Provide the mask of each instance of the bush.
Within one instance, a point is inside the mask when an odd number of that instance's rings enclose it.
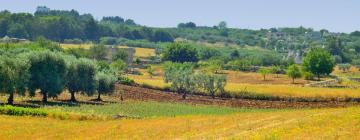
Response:
[[[304,76],[305,80],[313,80],[315,76],[313,73],[306,71],[302,71],[302,75]]]
[[[8,106],[4,106],[0,107],[0,114],[10,115],[19,116],[48,116],[48,113],[46,111],[38,109],[34,109],[18,107],[10,106],[6,105]]]
[[[102,44],[111,45],[115,45],[117,42],[117,38],[113,37],[103,37],[101,38],[100,39],[100,43]]]
[[[129,85],[135,85],[135,81],[134,80],[127,77],[125,77],[121,76],[120,78],[119,76],[118,82],[119,80],[120,84]]]

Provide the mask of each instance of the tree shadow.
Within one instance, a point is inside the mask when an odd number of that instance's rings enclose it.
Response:
[[[78,101],[74,102],[69,100],[57,100],[63,102],[64,103],[75,104],[80,105],[84,104],[85,105],[105,105],[103,104],[108,102],[106,101],[97,101],[93,100],[85,101]]]
[[[59,101],[61,102],[55,101],[49,101],[45,103],[41,101],[36,101],[30,100],[25,102],[28,103],[35,105],[42,106],[71,106],[69,107],[74,106],[80,106],[80,104],[73,102],[67,102]]]
[[[28,103],[24,104],[19,104],[15,103],[12,105],[11,106],[21,107],[28,108],[40,108],[40,105],[32,104]],[[10,105],[5,103],[0,103],[0,106]]]

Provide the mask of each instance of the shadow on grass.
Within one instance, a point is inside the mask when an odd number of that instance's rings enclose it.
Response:
[[[74,107],[82,105],[103,105],[107,103],[115,103],[117,102],[105,101],[99,101],[95,100],[85,101],[78,101],[74,102],[69,100],[63,100],[49,101],[45,103],[44,103],[41,101],[35,101],[29,100],[31,101],[26,101],[26,103],[28,103],[32,105],[39,106],[65,106]]]
[[[29,108],[40,108],[40,105],[27,103],[25,104],[13,104],[12,106],[20,107]],[[0,106],[4,106],[9,104],[4,103],[0,103]]]
[[[25,101],[25,102],[33,105],[42,106],[79,106],[81,105],[75,102],[71,102],[55,101],[49,101],[45,103],[41,101],[35,101],[31,100],[29,101]]]

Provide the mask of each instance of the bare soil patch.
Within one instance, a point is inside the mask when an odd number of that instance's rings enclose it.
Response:
[[[173,92],[169,92],[158,90],[151,89],[135,86],[119,85],[116,87],[122,91],[124,100],[137,100],[146,101],[148,100],[153,101],[170,102],[174,102],[194,104],[217,105],[228,106],[233,107],[256,108],[272,108],[276,109],[289,108],[319,108],[340,107],[344,107],[358,105],[360,104],[356,102],[339,102],[335,101],[319,102],[310,102],[288,101],[280,101],[258,100],[243,99],[223,98],[218,98],[212,99],[211,97],[207,96],[193,95],[189,95],[184,101],[180,95]],[[120,94],[114,94],[114,96],[120,99]]]

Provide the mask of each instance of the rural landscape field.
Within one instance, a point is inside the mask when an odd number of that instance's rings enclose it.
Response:
[[[300,1],[231,1],[212,3],[185,0],[181,1],[121,1],[107,0],[100,2],[92,2],[81,0],[67,2],[45,1],[39,0],[20,4],[20,1],[1,2],[0,9],[0,140],[55,139],[125,139],[156,139],[173,140],[192,139],[228,139],[275,140],[279,139],[314,140],[360,140],[360,32],[357,15],[359,2],[355,1],[342,2],[338,1],[316,2],[308,0]]]

